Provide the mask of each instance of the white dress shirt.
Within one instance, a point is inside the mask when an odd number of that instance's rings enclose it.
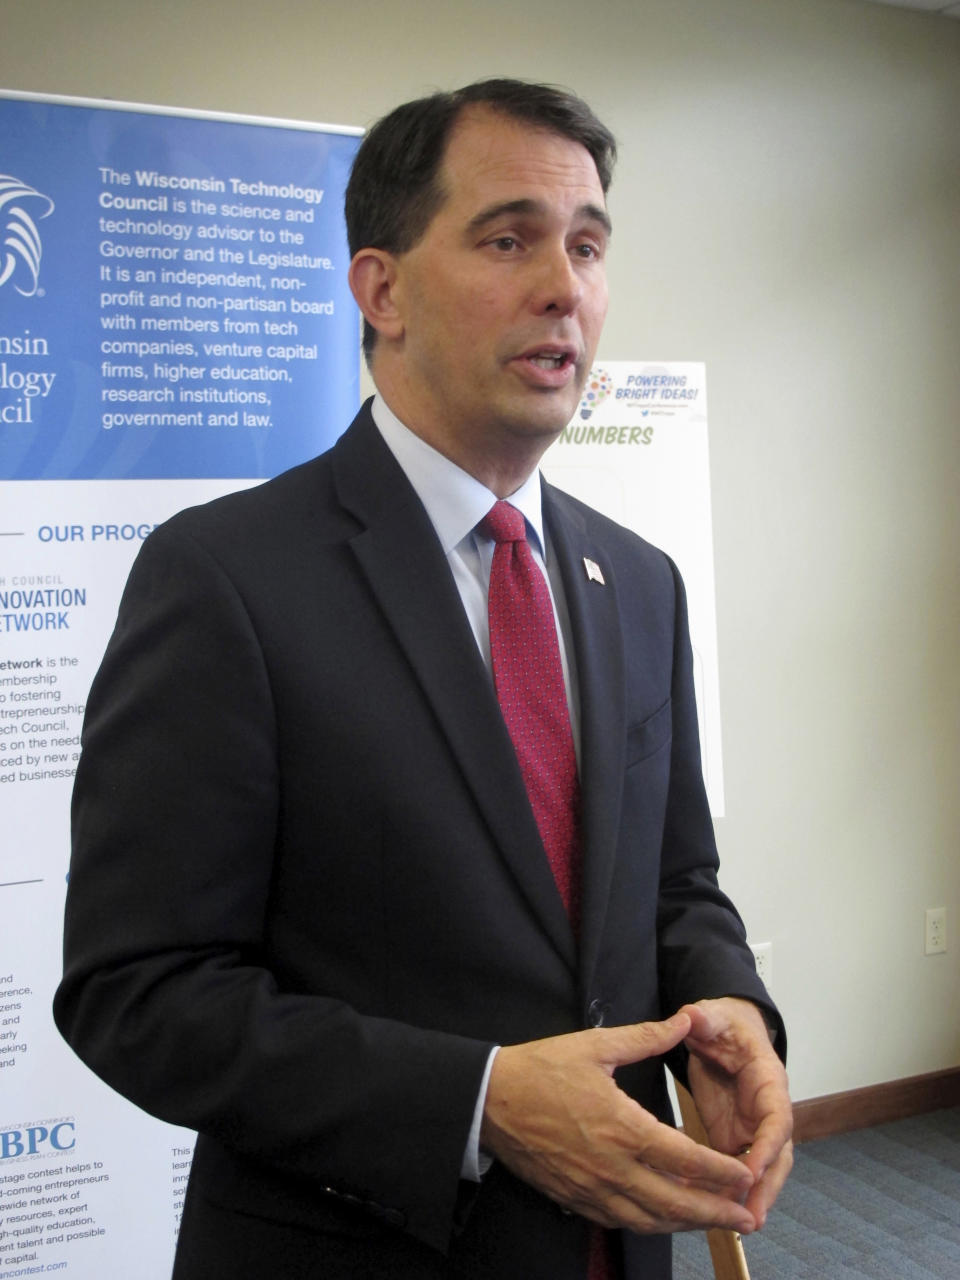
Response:
[[[379,394],[373,400],[372,415],[381,435],[420,499],[432,523],[450,567],[468,619],[487,669],[492,673],[488,615],[489,582],[495,543],[475,528],[498,499],[494,493],[411,431],[396,417]],[[553,605],[572,731],[579,761],[579,697],[568,613],[561,577],[545,536],[542,516],[540,473],[537,469],[507,500],[526,517],[528,541],[533,558],[545,576]]]
[[[476,528],[498,499],[492,491],[424,441],[398,419],[380,395],[375,396],[371,413],[379,432],[423,504],[444,551],[483,660],[492,677],[488,614],[489,581],[495,542]],[[579,761],[579,700],[568,613],[560,575],[546,539],[542,519],[540,473],[537,469],[507,500],[525,516],[530,552],[545,577],[553,604],[574,743]],[[488,1058],[463,1159],[461,1177],[478,1182],[492,1161],[479,1150],[480,1126],[496,1047]]]

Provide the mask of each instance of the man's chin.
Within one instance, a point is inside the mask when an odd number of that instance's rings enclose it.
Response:
[[[524,403],[512,407],[513,411],[504,417],[511,421],[516,434],[532,438],[542,437],[549,441],[558,437],[574,416],[580,397],[572,398],[566,388],[563,396],[556,392],[525,398]]]

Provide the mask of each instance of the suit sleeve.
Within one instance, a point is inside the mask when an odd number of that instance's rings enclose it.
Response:
[[[455,1206],[464,1147],[490,1044],[363,1014],[342,1001],[277,979],[268,930],[281,790],[274,703],[263,646],[237,588],[214,557],[188,533],[166,526],[148,539],[131,574],[112,639],[89,698],[73,804],[73,849],[66,915],[64,976],[55,1000],[56,1023],[82,1059],[121,1094],[166,1121],[199,1130],[282,1174],[313,1185],[318,1198],[343,1196],[438,1248],[445,1247]]]
[[[760,1007],[769,1026],[776,1030],[776,1048],[783,1057],[787,1041],[781,1017],[757,975],[742,920],[730,900],[720,890],[717,879],[718,859],[710,810],[703,781],[685,593],[679,573],[671,563],[675,586],[674,667],[671,699],[673,732],[670,781],[665,820],[658,916],[658,957],[662,1008],[668,1015],[685,1003],[723,996],[735,996],[751,1000]]]

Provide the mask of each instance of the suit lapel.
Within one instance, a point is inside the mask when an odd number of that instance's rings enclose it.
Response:
[[[504,860],[508,863],[531,907],[563,958],[576,971],[577,959],[573,936],[546,858],[498,704],[445,557],[424,508],[364,409],[334,449],[334,475],[340,502],[362,525],[350,542],[358,562],[445,735]]]
[[[584,878],[581,936],[581,979],[584,990],[589,990],[597,960],[611,886],[620,820],[624,766],[625,712],[623,646],[615,578],[611,566],[604,560],[603,547],[590,539],[581,511],[560,492],[543,483],[543,508],[551,546],[561,573],[573,635],[580,694],[581,730],[581,778],[583,805]],[[600,582],[590,565],[597,566],[604,581]]]

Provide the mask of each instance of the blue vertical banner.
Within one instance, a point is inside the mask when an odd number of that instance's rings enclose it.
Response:
[[[98,1081],[70,1052],[53,1025],[50,1007],[59,976],[63,906],[69,859],[69,806],[87,692],[110,633],[129,566],[144,537],[177,509],[265,479],[326,449],[349,423],[359,404],[360,320],[348,288],[343,196],[361,130],[18,94],[0,94],[0,822],[0,1279],[57,1270],[73,1280],[168,1280],[194,1137],[141,1113]]]
[[[349,132],[18,98],[1,98],[0,114],[0,477],[11,479],[267,477],[303,460],[330,442],[357,404],[359,380],[356,310],[349,292],[342,195],[359,139]]]

